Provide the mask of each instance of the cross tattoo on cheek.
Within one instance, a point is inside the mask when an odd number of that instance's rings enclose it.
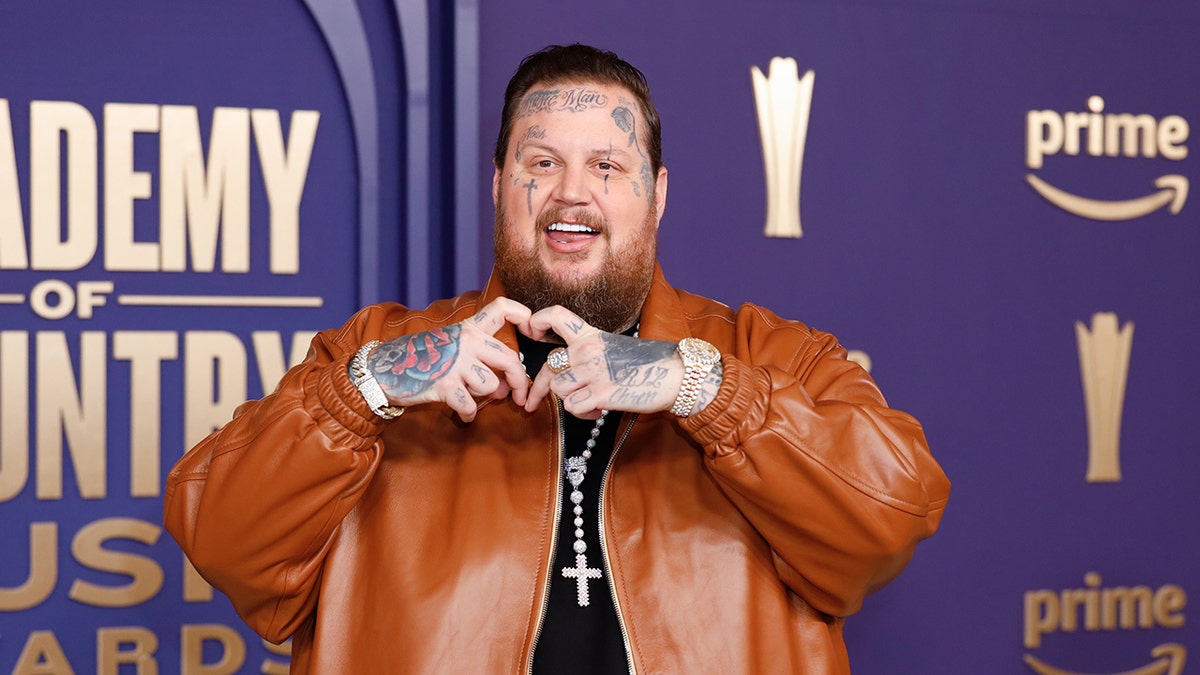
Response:
[[[521,186],[527,190],[527,207],[530,215],[532,215],[532,191],[538,188],[534,180],[532,177],[529,182]]]

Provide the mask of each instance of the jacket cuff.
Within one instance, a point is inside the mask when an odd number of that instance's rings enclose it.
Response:
[[[739,425],[752,429],[760,428],[765,418],[767,397],[761,392],[769,392],[771,385],[769,377],[762,369],[748,365],[729,355],[724,355],[722,359],[722,384],[715,398],[702,410],[688,417],[679,419],[681,427],[692,435],[702,446],[706,454],[711,457],[726,455],[736,451]]]
[[[321,426],[326,427],[330,437],[336,437],[347,432],[359,438],[358,442],[349,444],[363,450],[370,448],[382,431],[385,420],[374,413],[348,376],[348,366],[352,353],[346,355],[309,374],[310,391],[316,391],[317,403],[311,412]]]

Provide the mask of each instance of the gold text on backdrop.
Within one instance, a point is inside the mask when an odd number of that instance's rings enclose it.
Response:
[[[1088,112],[1059,112],[1052,110],[1029,110],[1026,115],[1026,167],[1034,170],[1043,168],[1045,157],[1061,154],[1077,156],[1082,153],[1092,157],[1161,158],[1178,162],[1188,156],[1187,140],[1190,132],[1188,121],[1180,115],[1168,115],[1158,119],[1148,114],[1105,113],[1105,99],[1094,95],[1087,100]],[[1185,204],[1189,186],[1188,178],[1179,174],[1164,174],[1153,181],[1157,191],[1137,198],[1122,200],[1104,200],[1078,196],[1054,186],[1030,172],[1025,179],[1037,193],[1060,209],[1085,218],[1107,221],[1130,220],[1146,216],[1166,205],[1172,215],[1178,214]]]

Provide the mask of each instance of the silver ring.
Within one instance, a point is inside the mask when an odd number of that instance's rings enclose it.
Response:
[[[558,374],[570,368],[569,356],[566,348],[560,347],[551,351],[548,355],[546,363],[552,373]]]

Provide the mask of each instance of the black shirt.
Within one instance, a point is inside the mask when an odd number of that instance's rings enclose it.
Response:
[[[577,580],[562,576],[563,567],[575,567],[576,554],[573,548],[576,541],[571,487],[560,468],[561,499],[555,555],[550,568],[550,591],[535,648],[533,672],[539,675],[575,674],[584,675],[628,674],[629,667],[619,622],[613,602],[611,586],[600,543],[599,524],[600,486],[612,454],[622,413],[614,411],[607,415],[587,466],[585,477],[579,488],[584,496],[581,505],[588,567],[603,569],[603,578],[587,580],[590,605],[578,606]],[[593,421],[579,419],[559,409],[565,432],[563,457],[576,457],[582,453],[595,425]],[[536,342],[518,334],[525,367],[531,379],[539,372],[549,352],[558,345]]]

